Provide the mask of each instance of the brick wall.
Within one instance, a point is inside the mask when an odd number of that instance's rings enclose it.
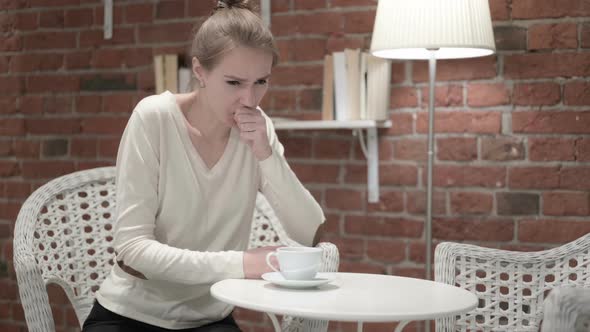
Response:
[[[550,248],[590,232],[590,9],[586,0],[490,0],[498,54],[481,59],[440,61],[438,66],[436,96],[436,154],[433,234],[436,241],[464,241],[492,247],[525,250]],[[193,21],[209,12],[209,0],[115,0],[113,40],[102,40],[103,9],[99,0],[0,0],[0,331],[26,331],[12,264],[12,234],[19,207],[33,189],[53,178],[80,169],[113,164],[118,141],[134,103],[154,91],[152,55],[186,50]],[[380,133],[381,202],[366,204],[366,166],[358,142],[346,131],[280,132],[292,167],[320,201],[328,218],[326,240],[338,244],[341,254],[341,270],[423,277],[425,255],[424,230],[426,133],[427,129],[427,65],[423,62],[394,62],[391,90],[391,116],[393,127]],[[321,105],[322,57],[330,51],[369,46],[376,0],[272,0],[272,27],[281,50],[282,63],[273,73],[272,87],[262,106],[273,114],[317,119]],[[51,286],[51,301],[59,331],[77,331],[75,317],[62,292]],[[245,331],[271,331],[269,320],[261,314],[240,310],[238,316]],[[354,331],[353,324],[331,323],[331,331]],[[390,331],[392,326],[382,324],[365,327],[370,331]]]

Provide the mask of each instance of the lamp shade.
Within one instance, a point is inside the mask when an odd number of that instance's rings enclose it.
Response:
[[[489,55],[495,52],[495,46],[488,0],[379,0],[377,10],[371,45],[372,54],[379,57],[395,59],[429,59],[432,55],[432,50],[436,50],[434,55],[438,59],[465,58]]]

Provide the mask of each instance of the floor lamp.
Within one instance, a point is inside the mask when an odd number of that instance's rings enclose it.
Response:
[[[432,249],[432,186],[434,154],[434,116],[436,64],[437,59],[450,59],[486,56],[495,53],[495,46],[488,0],[379,0],[377,10],[371,45],[371,53],[376,56],[389,59],[428,60],[429,68],[428,146],[427,173],[427,200],[425,230],[426,252],[426,279],[431,279]]]

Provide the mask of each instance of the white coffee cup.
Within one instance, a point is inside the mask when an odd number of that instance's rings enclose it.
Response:
[[[284,278],[288,280],[310,280],[315,278],[320,266],[323,252],[323,248],[309,247],[279,247],[276,251],[268,253],[266,257],[267,264],[275,271],[281,273]],[[272,265],[270,259],[272,256],[276,256],[279,264],[279,269]]]

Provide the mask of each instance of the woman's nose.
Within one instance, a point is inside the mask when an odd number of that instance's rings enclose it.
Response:
[[[255,91],[254,87],[252,87],[244,89],[243,93],[241,97],[241,103],[245,106],[251,108],[257,107],[256,102],[256,98]]]

